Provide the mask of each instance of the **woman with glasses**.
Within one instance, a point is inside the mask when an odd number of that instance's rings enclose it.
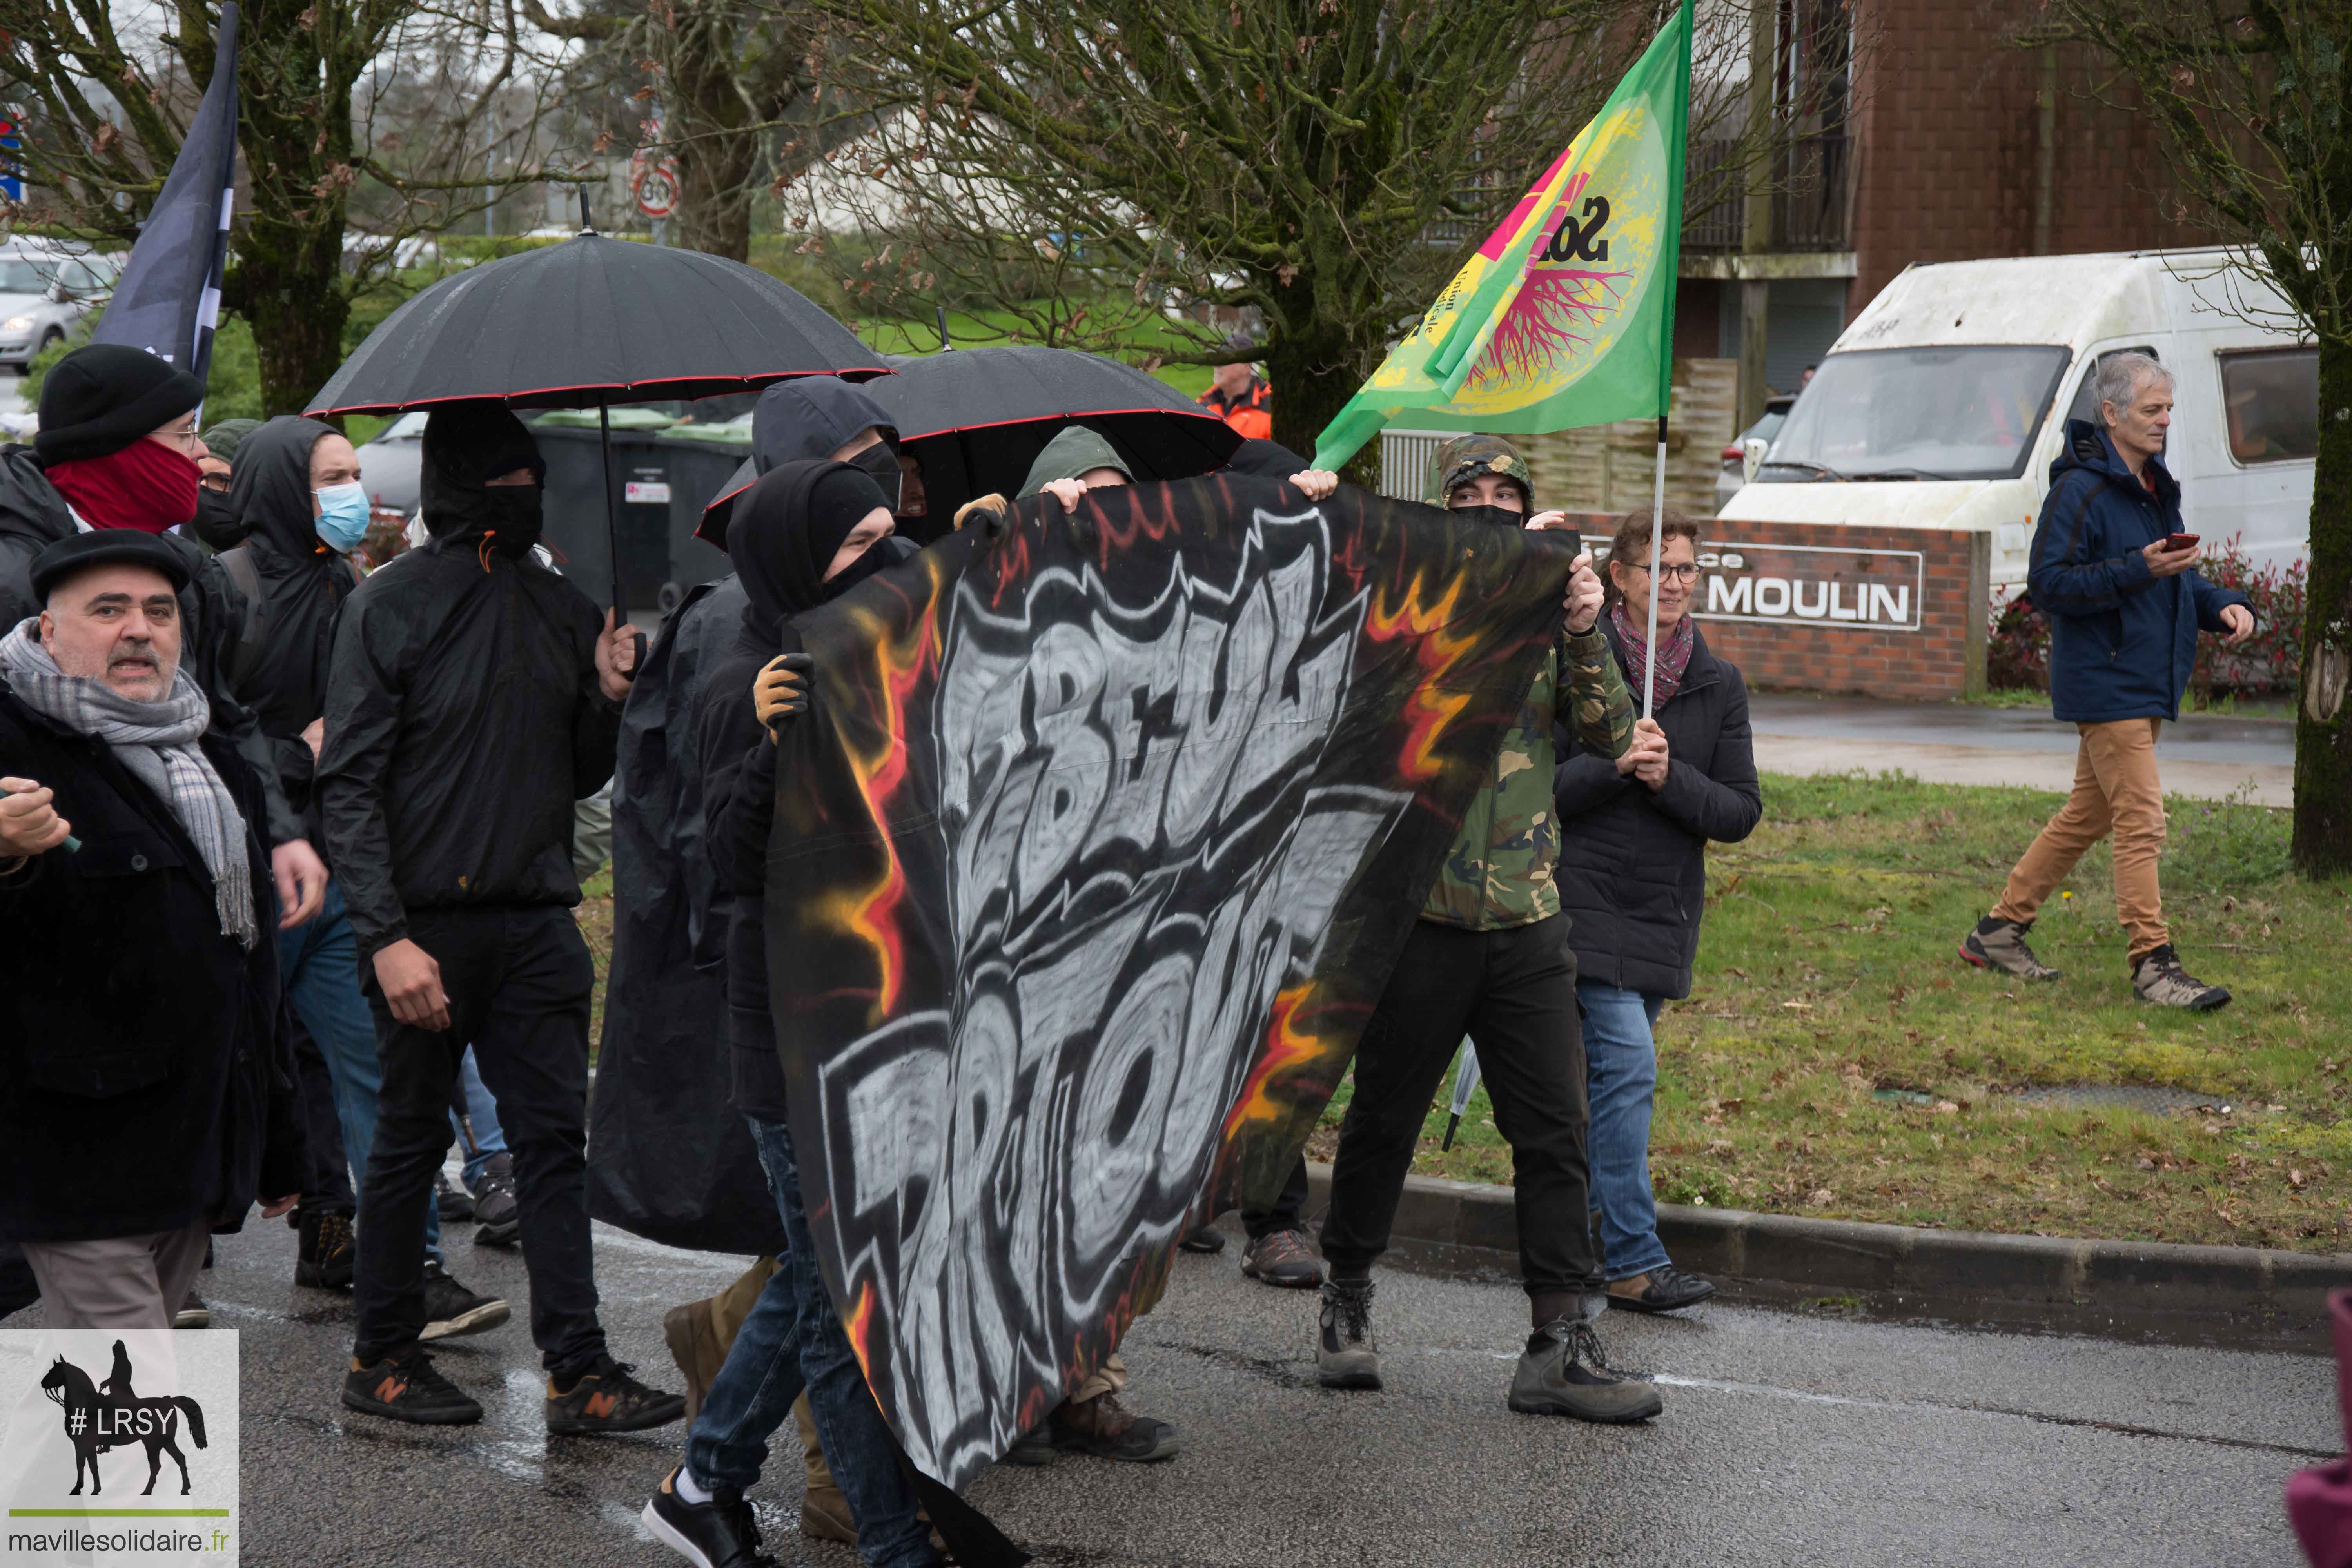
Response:
[[[1699,577],[1697,523],[1669,509],[1658,522],[1658,561],[1651,562],[1652,516],[1646,509],[1625,516],[1612,542],[1601,628],[1639,703],[1652,598],[1656,598],[1654,721],[1643,721],[1623,757],[1597,756],[1560,730],[1553,790],[1563,837],[1557,881],[1575,953],[1587,1057],[1591,1196],[1600,1212],[1610,1306],[1658,1313],[1692,1306],[1716,1294],[1713,1283],[1674,1268],[1658,1237],[1647,1153],[1657,1063],[1652,1030],[1664,1001],[1688,996],[1705,896],[1705,845],[1744,839],[1758,822],[1762,804],[1752,754],[1747,692],[1738,668],[1711,654],[1689,612]]]

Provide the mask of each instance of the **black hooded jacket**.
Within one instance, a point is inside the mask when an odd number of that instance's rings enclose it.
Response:
[[[523,495],[492,496],[485,480],[539,461],[529,433],[501,405],[436,409],[424,442],[423,505],[430,540],[373,574],[346,600],[335,637],[318,789],[330,848],[362,957],[405,935],[409,909],[578,903],[580,889],[571,863],[573,802],[598,790],[613,773],[620,707],[601,692],[593,652],[604,617],[581,590],[530,555],[537,486]]]
[[[323,831],[312,799],[316,760],[300,732],[325,712],[329,668],[339,612],[360,581],[349,560],[328,546],[316,531],[310,475],[312,447],[332,429],[314,420],[281,415],[246,436],[239,447],[229,495],[230,509],[246,531],[246,542],[223,556],[225,571],[240,556],[249,563],[262,598],[247,623],[258,629],[257,646],[244,652],[236,672],[236,695],[257,717],[270,751],[278,779],[291,807],[304,814],[314,843],[323,843]]]
[[[263,841],[271,846],[306,836],[303,822],[279,785],[270,749],[253,714],[235,699],[230,677],[238,635],[246,621],[246,603],[209,550],[177,533],[161,535],[183,559],[190,580],[179,595],[183,634],[182,660],[212,704],[214,727],[259,774],[264,792]],[[48,544],[74,536],[78,525],[64,498],[55,489],[33,447],[15,446],[0,450],[0,633],[41,611],[30,586],[30,563]]]
[[[784,1081],[771,1031],[759,1026],[769,1009],[763,915],[767,844],[773,814],[776,748],[763,732],[750,696],[754,678],[769,660],[802,646],[789,617],[828,601],[857,579],[847,572],[829,584],[823,574],[856,521],[884,500],[868,476],[845,463],[792,462],[769,472],[739,500],[730,522],[728,546],[747,600],[740,631],[724,657],[709,668],[696,706],[708,841],[719,890],[730,900],[727,945],[727,997],[734,1016],[734,1100],[740,1110],[765,1121],[783,1121],[786,1114]]]
[[[787,463],[822,460],[868,427],[880,427],[893,443],[897,435],[892,416],[865,393],[832,375],[798,377],[773,384],[763,391],[754,407],[752,445],[755,466],[763,474]]]

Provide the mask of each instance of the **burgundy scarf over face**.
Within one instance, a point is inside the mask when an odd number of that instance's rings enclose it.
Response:
[[[81,518],[96,529],[131,529],[153,534],[194,520],[201,474],[194,460],[173,447],[142,437],[121,450],[103,457],[51,463],[44,469],[48,479]]]
[[[1676,695],[1693,649],[1695,630],[1691,617],[1685,613],[1673,626],[1658,647],[1654,681],[1654,708],[1663,708]],[[1643,624],[1633,620],[1622,600],[1612,605],[1610,612],[1625,656],[1632,680],[1639,680],[1643,667],[1646,647]],[[1634,691],[1635,701],[1640,703],[1640,692]]]

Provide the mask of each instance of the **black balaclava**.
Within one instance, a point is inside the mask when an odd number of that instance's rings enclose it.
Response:
[[[1488,503],[1468,506],[1449,506],[1446,510],[1454,519],[1466,522],[1480,522],[1495,526],[1524,530],[1528,513],[1504,508]]]
[[[263,540],[278,553],[295,561],[332,554],[316,531],[310,475],[312,449],[319,439],[336,432],[320,421],[280,415],[242,437],[231,477],[227,510],[249,535]]]
[[[728,551],[749,599],[743,622],[748,633],[772,645],[786,620],[838,595],[856,582],[891,563],[896,553],[871,548],[829,582],[823,575],[853,528],[874,509],[887,510],[881,489],[859,468],[828,460],[793,462],[771,470],[736,501],[729,526]]]
[[[1269,439],[1249,438],[1243,441],[1226,466],[1226,471],[1241,474],[1285,480],[1308,468],[1311,465],[1286,447]]]
[[[436,406],[430,414],[422,442],[421,501],[426,530],[437,540],[483,536],[499,554],[517,559],[537,542],[541,526],[541,501],[546,468],[530,433],[505,405],[492,400],[470,400]],[[530,468],[535,481],[528,486],[490,487],[486,481],[520,468]]]

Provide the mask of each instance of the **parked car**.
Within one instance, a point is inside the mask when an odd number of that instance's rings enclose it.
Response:
[[[75,252],[19,241],[0,250],[0,364],[12,365],[19,375],[26,374],[35,356],[64,341],[82,319],[103,305],[121,269],[121,257]]]
[[[1763,415],[1722,451],[1722,468],[1717,482],[1716,501],[1718,512],[1749,479],[1771,441],[1785,422],[1797,398],[1795,394],[1769,396]]]
[[[2176,374],[2178,399],[2164,460],[2184,487],[2184,528],[2218,543],[2235,536],[2257,570],[2307,557],[2318,436],[2317,352],[2307,326],[2267,281],[2233,268],[2229,252],[2188,250],[1967,261],[1912,267],[1894,279],[1839,336],[1753,477],[1719,512],[1721,521],[1937,527],[1990,533],[1990,582],[2019,586],[2026,578],[2033,527],[2068,417],[2092,418],[2090,377],[2102,357],[2132,350],[2151,354]]]
[[[420,502],[421,444],[427,414],[422,410],[399,414],[357,449],[362,485],[368,489],[372,511],[404,519],[416,510]]]

